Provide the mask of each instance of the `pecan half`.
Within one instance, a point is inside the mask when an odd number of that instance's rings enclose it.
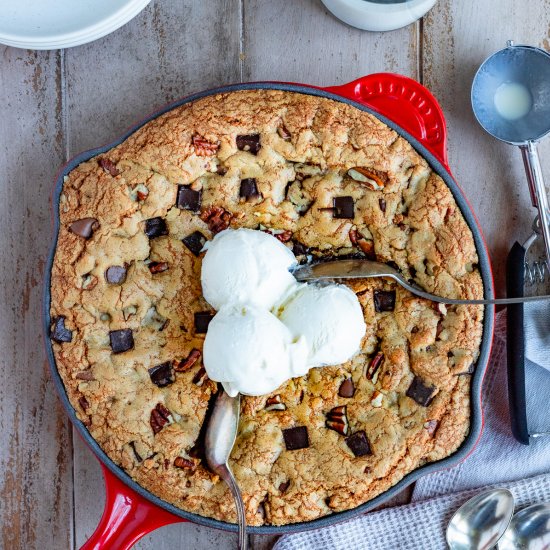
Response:
[[[206,222],[209,228],[213,233],[217,233],[228,228],[233,217],[232,214],[221,207],[215,206],[209,207],[200,214],[200,218],[205,222]]]
[[[115,163],[110,160],[106,158],[101,158],[98,163],[101,168],[102,168],[113,177],[114,177],[120,174],[120,172],[116,167]]]
[[[371,401],[371,405],[374,407],[378,408],[382,406],[383,395],[380,391],[375,390],[372,396]]]
[[[284,123],[280,123],[282,124],[277,128],[277,132],[278,134],[283,140],[288,141],[291,139],[291,135],[287,128],[285,127]]]
[[[377,352],[370,362],[367,368],[366,375],[367,380],[374,380],[375,376],[377,373],[384,359],[384,354],[381,352]]]
[[[197,464],[196,464],[194,460],[185,458],[183,457],[177,457],[174,461],[174,466],[181,469],[191,470],[195,469]]]
[[[286,406],[282,401],[281,397],[278,393],[277,395],[271,397],[267,399],[266,403],[265,410],[269,411],[282,410],[286,410]]]
[[[424,427],[429,435],[432,437],[437,429],[439,423],[437,420],[431,419],[433,420],[429,420],[424,423]]]
[[[293,234],[292,231],[288,230],[278,230],[266,229],[263,231],[273,236],[278,240],[283,243],[289,242],[292,238]]]
[[[196,133],[192,138],[192,142],[195,152],[199,156],[212,156],[218,151],[219,147],[219,143],[213,143],[207,140],[203,137]]]
[[[155,274],[163,272],[168,270],[169,266],[167,262],[159,262],[153,261],[148,264],[149,269],[152,274]]]
[[[378,191],[385,187],[387,180],[387,174],[371,168],[361,167],[355,167],[348,170],[348,175],[356,181],[364,185],[371,190]]]
[[[192,382],[198,386],[200,387],[204,385],[209,379],[205,370],[202,366],[198,371],[193,378]]]
[[[341,435],[347,435],[349,427],[347,416],[347,408],[344,404],[344,406],[339,406],[332,409],[327,413],[326,427],[335,431]]]
[[[182,372],[187,370],[193,366],[201,357],[201,351],[195,348],[193,348],[189,354],[186,359],[178,359],[173,361],[172,364],[173,369],[178,372]]]
[[[154,434],[156,434],[160,432],[164,426],[170,422],[171,413],[162,403],[158,403],[155,407],[151,412],[150,421],[150,425],[152,429]]]
[[[78,402],[81,408],[85,411],[90,407],[89,403],[85,396],[81,396],[78,400]]]

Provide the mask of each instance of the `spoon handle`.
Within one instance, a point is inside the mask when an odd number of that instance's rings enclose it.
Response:
[[[230,469],[226,464],[218,468],[218,473],[229,487],[234,499],[236,507],[239,527],[239,531],[238,546],[239,550],[247,550],[248,546],[248,539],[247,534],[245,509],[240,490]]]

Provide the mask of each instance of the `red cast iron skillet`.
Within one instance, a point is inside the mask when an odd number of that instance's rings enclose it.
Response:
[[[65,176],[81,163],[116,146],[146,123],[171,109],[210,95],[241,90],[274,89],[318,96],[346,103],[375,115],[407,140],[443,179],[450,189],[473,234],[479,258],[479,266],[484,285],[485,299],[494,297],[492,274],[488,252],[478,223],[469,204],[450,172],[446,148],[446,124],[440,107],[431,93],[416,81],[397,74],[380,73],[366,76],[344,85],[322,88],[299,84],[266,82],[237,84],[203,92],[181,99],[162,108],[137,124],[112,143],[77,155],[62,168],[58,176],[53,193],[54,236],[45,276],[43,322],[47,354],[54,382],[64,406],[77,430],[101,463],[105,481],[106,501],[103,516],[95,532],[82,548],[86,550],[112,549],[127,550],[144,535],[164,525],[185,521],[229,531],[237,531],[236,525],[190,513],[169,504],[140,486],[106,455],[78,418],[68,398],[56,365],[49,336],[51,272],[59,227],[59,202]],[[375,508],[395,495],[423,475],[456,465],[470,454],[480,437],[483,425],[481,398],[482,381],[488,363],[494,328],[494,307],[486,307],[481,348],[471,386],[471,422],[469,435],[454,454],[438,462],[427,464],[407,475],[394,486],[370,501],[351,510],[335,513],[312,521],[282,526],[249,527],[251,533],[270,535],[295,532],[322,527],[346,520]]]

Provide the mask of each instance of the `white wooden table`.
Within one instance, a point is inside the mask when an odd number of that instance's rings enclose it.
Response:
[[[367,33],[350,28],[331,17],[318,0],[155,0],[137,18],[112,35],[91,44],[64,51],[34,52],[0,46],[0,419],[0,547],[6,550],[78,548],[93,531],[102,511],[103,490],[98,463],[73,432],[50,381],[40,333],[41,286],[46,254],[50,240],[50,191],[58,167],[77,152],[107,142],[155,107],[185,94],[228,83],[252,80],[282,80],[324,85],[343,83],[370,72],[389,71],[406,74],[426,84],[440,101],[449,123],[450,164],[480,219],[493,258],[497,288],[502,294],[506,253],[514,240],[527,237],[533,215],[518,152],[487,137],[475,123],[469,104],[469,91],[473,75],[480,62],[510,39],[549,48],[549,0],[441,0],[422,22],[388,34]],[[235,536],[189,524],[165,527],[137,543],[140,550],[234,548]],[[270,548],[273,540],[253,536],[253,549]],[[543,162],[550,148],[543,146]]]

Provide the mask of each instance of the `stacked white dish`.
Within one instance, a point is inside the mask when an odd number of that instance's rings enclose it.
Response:
[[[76,2],[72,0],[0,0],[0,43],[19,48],[46,50],[72,47],[90,42],[111,33],[129,21],[145,8],[151,0],[80,0]]]

